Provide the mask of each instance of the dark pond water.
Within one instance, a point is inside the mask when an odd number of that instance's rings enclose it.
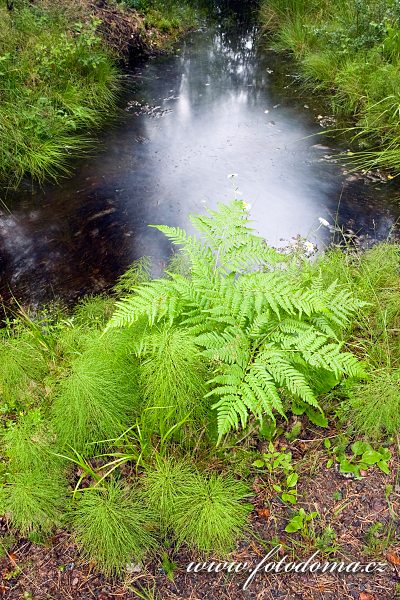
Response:
[[[124,105],[116,122],[105,129],[92,156],[80,161],[71,177],[62,181],[60,185],[34,189],[26,184],[16,193],[3,194],[0,216],[0,257],[1,293],[5,299],[11,294],[36,304],[59,296],[69,301],[82,294],[106,289],[133,259],[147,254],[154,258],[155,271],[161,269],[171,250],[160,233],[147,227],[153,223],[188,226],[188,215],[239,195],[250,204],[256,228],[270,243],[277,244],[299,234],[320,244],[327,239],[328,230],[320,226],[319,218],[342,224],[365,236],[382,239],[389,234],[400,215],[396,185],[376,182],[350,181],[340,165],[326,158],[333,150],[322,136],[312,136],[323,131],[318,124],[319,109],[315,98],[302,97],[281,57],[259,47],[256,29],[248,25],[230,20],[190,35],[173,56],[153,58],[127,76]],[[234,173],[238,176],[233,180],[227,177]]]

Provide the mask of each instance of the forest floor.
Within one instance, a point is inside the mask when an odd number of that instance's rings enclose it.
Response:
[[[299,501],[295,508],[289,509],[261,476],[252,479],[254,509],[251,515],[251,526],[247,538],[240,541],[227,561],[248,562],[248,567],[241,573],[187,572],[187,565],[205,559],[182,548],[161,560],[130,566],[130,572],[124,580],[110,581],[96,571],[93,565],[81,560],[70,536],[64,531],[59,531],[43,545],[20,539],[8,538],[6,523],[1,523],[3,536],[9,542],[0,561],[0,597],[6,600],[28,599],[37,600],[93,599],[102,600],[142,598],[146,599],[197,600],[283,599],[292,600],[392,600],[400,597],[400,541],[397,530],[397,517],[400,511],[398,478],[399,466],[398,453],[394,445],[390,448],[392,455],[388,476],[374,466],[360,479],[348,478],[333,466],[327,469],[327,453],[323,441],[338,435],[334,429],[327,430],[321,439],[321,429],[309,427],[300,438],[288,444],[284,437],[277,441],[276,448],[281,444],[292,452],[300,476],[298,485]],[[288,561],[304,561],[318,551],[317,561],[357,562],[364,566],[373,561],[384,565],[381,573],[266,573],[261,569],[244,591],[243,587],[252,569],[276,546],[276,555],[270,559],[277,562],[286,555]],[[299,533],[291,534],[283,532],[288,520],[301,506],[308,513],[318,511],[318,517]],[[262,443],[258,443],[258,450],[265,451]]]

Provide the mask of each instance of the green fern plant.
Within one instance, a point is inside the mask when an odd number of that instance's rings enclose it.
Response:
[[[134,491],[115,481],[111,481],[105,488],[97,488],[87,489],[82,492],[73,517],[73,523],[76,539],[84,556],[90,560],[96,562],[100,569],[108,576],[121,574],[128,563],[140,561],[149,551],[155,547],[155,539],[151,531],[153,519],[151,512],[134,496]]]
[[[128,270],[120,276],[113,289],[117,294],[131,292],[139,285],[150,280],[151,265],[151,261],[149,257],[142,257],[132,263]]]
[[[145,321],[150,334],[166,326],[181,328],[197,347],[213,372],[205,398],[212,398],[212,407],[217,413],[219,440],[231,430],[246,427],[250,414],[261,420],[264,414],[274,419],[276,413],[284,414],[283,396],[287,396],[316,410],[320,410],[313,381],[327,376],[336,384],[343,376],[362,377],[363,371],[354,355],[343,351],[340,335],[350,319],[362,305],[347,288],[335,282],[325,288],[320,277],[306,278],[299,276],[299,266],[270,247],[252,231],[244,202],[235,201],[228,205],[220,205],[217,211],[209,211],[209,215],[192,217],[192,223],[201,235],[194,237],[178,228],[155,226],[173,242],[181,247],[190,264],[190,275],[169,272],[169,278],[158,279],[137,286],[134,292],[116,303],[116,311],[106,328],[128,327]]]

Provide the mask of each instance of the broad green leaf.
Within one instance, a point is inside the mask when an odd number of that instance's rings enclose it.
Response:
[[[327,428],[328,426],[328,421],[324,414],[322,412],[308,408],[306,410],[306,414],[310,421],[314,424],[322,428]]]
[[[377,463],[377,466],[386,474],[390,474],[390,470],[387,462],[385,461],[381,461]]]
[[[314,519],[314,518],[318,516],[319,513],[316,511],[312,512],[310,514],[306,515],[306,521],[310,521]]]
[[[388,448],[380,447],[378,450],[383,460],[388,461],[392,458],[392,454],[390,450]]]
[[[368,465],[373,465],[377,463],[382,460],[382,457],[380,453],[376,451],[372,450],[368,450],[362,454],[361,460],[362,462],[367,464]]]
[[[354,473],[357,471],[357,467],[348,460],[344,459],[340,461],[340,472],[345,473]]]
[[[356,442],[352,444],[351,449],[353,453],[357,456],[361,455],[365,452],[371,449],[370,445],[362,441],[356,441]]]
[[[303,523],[303,518],[301,515],[297,515],[291,519],[288,524],[285,528],[285,532],[292,533],[296,532],[302,529],[304,522]]]
[[[294,472],[287,477],[287,481],[286,483],[288,488],[294,487],[297,485],[298,479],[298,474]]]
[[[284,502],[288,502],[292,504],[296,504],[297,500],[297,495],[296,495],[292,493],[283,493],[282,495],[282,499]]]

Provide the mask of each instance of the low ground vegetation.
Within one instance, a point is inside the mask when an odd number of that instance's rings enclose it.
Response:
[[[138,261],[121,279],[113,295],[85,298],[70,315],[57,307],[29,316],[23,311],[4,325],[0,337],[2,448],[0,507],[8,533],[5,551],[11,553],[15,532],[33,542],[43,541],[56,531],[64,530],[86,559],[108,577],[123,577],[129,565],[159,559],[173,580],[173,562],[168,557],[171,552],[196,552],[199,557],[226,557],[242,540],[260,539],[253,514],[266,519],[276,509],[276,535],[290,538],[293,552],[318,547],[329,557],[339,551],[333,522],[319,510],[305,510],[303,503],[307,480],[326,472],[328,478],[351,477],[354,482],[387,478],[382,490],[394,519],[395,488],[392,476],[397,454],[400,342],[400,250],[396,244],[381,244],[363,253],[335,249],[310,261],[298,251],[288,257],[271,248],[251,230],[244,202],[236,201],[204,216],[193,216],[196,237],[176,228],[157,226],[178,249],[161,279],[149,280],[147,260]],[[385,550],[397,542],[392,529]],[[304,439],[314,451],[303,454]]]
[[[128,5],[133,3],[104,2],[94,3],[84,0],[50,2],[43,0],[32,2],[21,0],[12,3],[0,2],[0,180],[10,185],[16,185],[25,174],[35,179],[54,178],[67,171],[71,157],[79,155],[89,147],[94,131],[113,113],[121,83],[119,64],[138,54],[148,54],[164,47],[184,31],[194,26],[196,19],[195,11],[185,3],[152,1],[136,7],[142,12],[133,11]]]
[[[351,160],[355,167],[368,169],[378,167],[390,168],[397,174],[400,170],[399,132],[400,128],[399,109],[400,11],[398,2],[394,0],[383,0],[347,2],[343,0],[328,2],[321,0],[284,2],[280,0],[269,0],[262,3],[261,18],[265,31],[272,35],[272,46],[279,51],[290,51],[299,62],[304,84],[325,94],[332,112],[345,122],[339,122],[338,127],[347,126],[357,151]]]

